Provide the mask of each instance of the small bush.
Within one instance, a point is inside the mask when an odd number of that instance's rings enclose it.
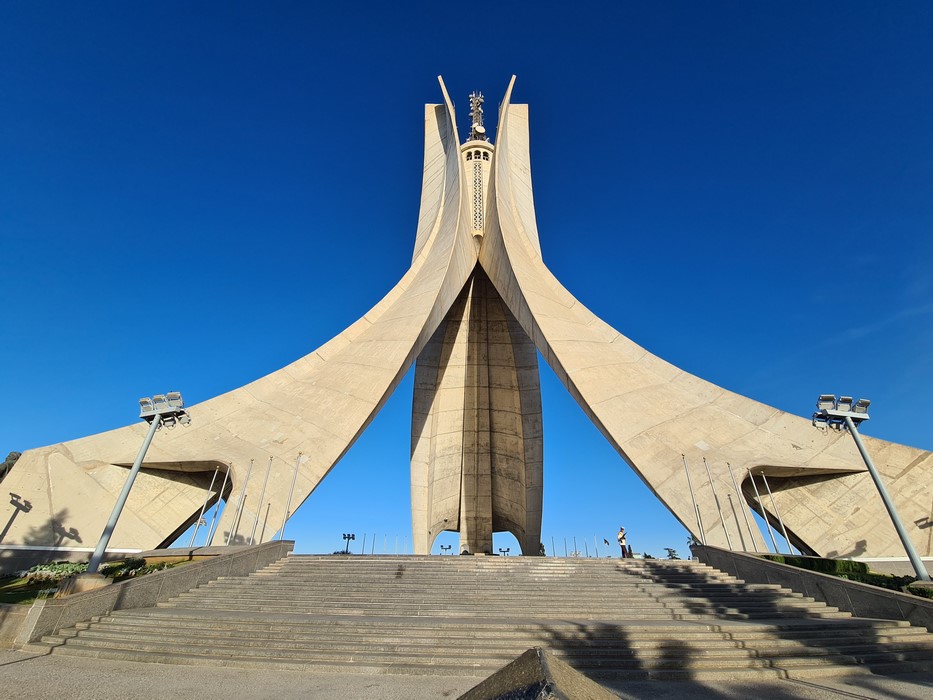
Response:
[[[146,564],[145,560],[140,558],[129,558],[123,561],[108,563],[100,568],[100,573],[104,576],[115,579],[124,578],[135,575],[136,571],[144,567]]]
[[[917,596],[929,599],[933,599],[933,588],[928,585],[920,585],[916,586],[908,585],[906,591]]]
[[[43,582],[56,583],[69,576],[85,572],[87,568],[87,563],[63,562],[41,564],[34,566],[25,573],[25,577],[30,584]]]

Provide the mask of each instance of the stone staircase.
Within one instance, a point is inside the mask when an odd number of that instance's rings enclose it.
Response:
[[[547,648],[578,670],[595,679],[718,679],[742,677],[804,677],[846,673],[933,670],[933,635],[902,622],[858,618],[777,586],[747,584],[702,564],[689,561],[535,558],[293,555],[247,577],[221,578],[152,608],[119,611],[61,631],[27,647],[31,651],[166,663],[350,672],[487,676],[534,646]]]

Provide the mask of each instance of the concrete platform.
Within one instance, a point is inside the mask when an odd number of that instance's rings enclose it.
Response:
[[[427,677],[324,674],[293,671],[275,671],[173,666],[0,651],[0,671],[6,688],[37,700],[122,700],[126,698],[197,697],[203,700],[228,700],[241,697],[281,700],[284,696],[319,699],[351,698],[355,700],[408,700],[418,698],[445,698],[453,700],[484,679],[473,677]],[[756,697],[780,700],[795,698],[810,700],[874,699],[925,700],[933,696],[933,673],[885,676],[836,677],[827,681],[719,682],[635,682],[607,684],[620,698],[675,700],[688,697],[692,700],[717,700]]]

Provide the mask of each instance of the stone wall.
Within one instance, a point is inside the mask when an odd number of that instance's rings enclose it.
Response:
[[[902,593],[766,560],[756,556],[709,546],[696,546],[691,548],[694,555],[701,561],[719,570],[751,583],[778,584],[860,617],[906,620],[913,625],[925,627],[933,633],[933,602],[910,594]]]

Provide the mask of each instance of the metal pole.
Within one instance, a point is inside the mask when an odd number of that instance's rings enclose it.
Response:
[[[374,534],[371,547],[371,555],[374,555],[374,551],[376,544],[376,533],[374,533]]]
[[[710,469],[704,456],[703,461],[708,473],[709,482],[711,489],[726,539],[729,550],[733,552],[733,548],[730,536],[726,527],[719,500],[714,487]]]
[[[555,545],[554,538],[552,535],[552,557],[557,557],[557,551]]]
[[[300,451],[296,460],[294,473],[290,488],[286,505],[285,514],[279,538],[280,542],[283,539],[285,531],[286,524],[290,516],[290,505],[296,481],[302,454]]]
[[[596,558],[600,558],[599,552],[598,549],[598,543],[596,535],[595,534],[593,535],[594,541],[594,549]]]
[[[228,536],[225,544],[229,545],[232,539],[234,539],[238,530],[244,504],[245,496],[250,477],[254,462],[251,458],[248,469],[238,501],[231,530]]]
[[[266,474],[258,503],[256,507],[257,508],[253,526],[248,544],[252,546],[255,535],[261,513],[261,505],[264,498],[273,460],[273,457],[270,456]]]
[[[585,555],[588,559],[589,558],[588,545],[585,539],[586,538],[583,538],[585,550]]]
[[[701,533],[702,535],[703,531],[702,520],[699,508],[696,505],[695,510],[695,511],[698,523],[700,523],[700,527]],[[706,543],[705,542],[702,538],[701,541],[704,545]],[[705,534],[704,537],[705,539]]]
[[[214,529],[220,508],[220,503],[225,491],[231,469],[231,465],[228,465],[219,495],[212,519],[206,543],[206,546],[211,546],[214,533]]]
[[[565,536],[564,539],[564,556],[565,558],[568,556],[567,553],[567,541]]]
[[[784,524],[772,492],[770,488],[765,474],[761,473],[762,479],[768,493],[782,532],[788,546],[789,554],[793,555],[794,553]]]
[[[754,474],[749,471],[749,477],[755,492],[756,500],[762,508],[762,516],[765,522],[767,531],[772,542],[775,553],[779,553],[779,549],[776,542],[766,511],[763,506],[763,503],[754,478]]]
[[[262,542],[264,538],[265,531],[268,523],[268,519],[271,506],[271,502],[267,502],[267,506],[265,515],[263,521],[263,526],[260,532],[260,536],[259,541]]]
[[[110,516],[106,524],[87,568],[87,573],[92,574],[97,572],[112,534],[126,501],[134,481],[141,467],[142,462],[156,432],[161,424],[161,416],[157,415],[153,418],[146,436]]]
[[[215,467],[215,471],[213,475],[197,520],[195,526],[189,546],[189,547],[193,547],[198,530],[205,511],[210,498],[219,468],[220,467]]]
[[[854,422],[846,415],[845,422],[856,443],[858,449],[867,467],[893,523],[899,537],[905,549],[919,580],[930,581],[931,579],[910,538],[905,529],[881,479],[869,455],[862,442]]]
[[[702,524],[694,490],[692,484],[686,459],[684,454],[682,454],[682,458],[684,465],[687,478],[688,486],[694,506],[694,510],[696,514],[701,543],[705,545],[706,541],[705,534],[703,530]]]
[[[745,522],[750,535],[755,552],[759,552],[749,520],[747,512],[747,503],[739,489],[730,464],[727,461],[727,467],[731,476],[737,496],[739,500]]]
[[[365,548],[367,533],[364,532],[363,537],[361,551],[361,555],[365,555]]]
[[[573,546],[574,556],[579,558],[579,554],[575,536],[572,537],[573,542]]]

